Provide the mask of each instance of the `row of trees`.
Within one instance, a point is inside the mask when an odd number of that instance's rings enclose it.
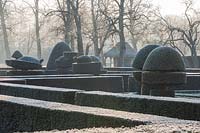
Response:
[[[97,56],[102,56],[105,49],[112,46],[115,42],[120,42],[120,60],[119,65],[123,65],[123,58],[125,51],[125,42],[129,41],[136,50],[144,44],[155,43],[160,43],[166,45],[170,45],[176,48],[185,56],[188,48],[192,56],[196,57],[199,41],[199,26],[200,22],[199,15],[199,11],[193,8],[193,0],[184,0],[185,10],[183,16],[163,16],[159,13],[159,9],[151,5],[151,3],[147,0],[52,0],[51,2],[47,0],[23,0],[19,1],[11,0],[0,0],[0,14],[2,37],[3,43],[1,44],[5,51],[6,58],[10,58],[11,48],[16,49],[22,49],[26,54],[30,54],[34,51],[30,49],[36,48],[37,58],[43,58],[46,48],[60,40],[63,40],[70,44],[73,49],[81,54],[87,54],[90,52]]]

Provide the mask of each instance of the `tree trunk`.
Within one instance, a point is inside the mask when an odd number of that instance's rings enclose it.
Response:
[[[87,43],[85,51],[85,55],[88,55],[89,54],[89,50],[92,45],[88,44]]]
[[[197,56],[196,48],[193,44],[190,50],[191,51],[191,55],[192,63],[193,61],[192,67],[197,68],[199,68],[200,66],[200,62]]]
[[[83,55],[84,53],[83,47],[82,34],[81,20],[80,15],[79,16],[77,9],[74,14],[75,24],[76,22],[77,33],[76,31],[77,37],[77,42],[79,55]]]
[[[133,47],[137,52],[137,42],[135,38],[133,37],[135,36],[132,36],[131,41]]]
[[[191,52],[192,57],[193,56],[197,56],[196,48],[193,44],[190,50]]]
[[[71,23],[72,19],[71,21],[72,17],[71,19],[71,9],[70,0],[66,0],[66,5],[67,9],[66,18],[64,22],[65,26],[65,42],[72,44],[71,43],[71,25],[72,27]]]
[[[134,34],[134,24],[135,22],[133,18],[134,18],[132,9],[131,9],[130,14],[130,27],[131,39],[133,48],[137,51],[137,41],[135,41],[135,38],[133,32]],[[130,7],[132,8],[134,5],[133,6],[134,2],[133,1],[135,0],[130,0]]]
[[[95,56],[99,56],[98,40],[98,38],[97,25],[96,16],[95,18],[94,4],[94,0],[91,0],[91,6],[92,20],[93,28],[92,39],[94,46],[94,52]]]
[[[81,19],[80,15],[79,14],[79,1],[78,0],[74,1],[70,1],[71,6],[73,11],[72,10],[74,19],[75,20],[76,28],[77,42],[79,55],[83,55],[84,53],[83,47],[82,34]]]
[[[4,46],[6,54],[6,57],[9,58],[10,58],[11,54],[10,55],[10,50],[9,46],[8,37],[7,33],[5,20],[4,13],[3,4],[2,0],[0,0],[0,12],[1,24],[3,35],[4,42]]]
[[[103,49],[99,49],[98,53],[102,62],[103,65],[106,66],[106,59],[104,58],[104,54],[103,47],[106,39],[104,38],[106,37],[100,37],[99,40],[100,44],[100,48],[101,48]]]
[[[126,49],[125,44],[124,29],[123,19],[124,13],[124,0],[122,0],[120,1],[119,14],[119,30],[120,44],[120,55],[119,59],[118,64],[119,67],[123,67],[124,65],[124,56]]]
[[[68,28],[66,21],[64,21],[64,28],[65,26],[64,33],[64,39],[67,44],[70,43],[70,39],[71,39],[69,34],[68,31],[67,26]]]
[[[39,0],[35,0],[35,21],[36,35],[37,49],[37,56],[40,60],[41,58],[41,53],[42,55],[41,46],[40,33],[39,18]]]
[[[75,48],[75,44],[74,39],[75,41],[74,36],[74,34],[72,32],[71,37],[71,48],[74,52]]]

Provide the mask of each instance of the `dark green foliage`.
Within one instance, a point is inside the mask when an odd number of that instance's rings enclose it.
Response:
[[[92,62],[92,58],[91,60],[90,56],[84,55],[80,56],[76,59],[77,64],[78,63],[88,63]]]
[[[96,63],[101,62],[99,58],[100,57],[94,56],[90,56],[90,57],[93,63],[94,62],[98,62]]]
[[[133,62],[132,67],[136,69],[142,70],[144,63],[146,60],[150,52],[156,48],[160,46],[158,45],[148,45],[146,46],[139,51],[136,56]]]
[[[170,72],[177,71],[185,71],[185,66],[180,54],[174,49],[170,47],[160,47],[155,49],[154,49],[149,55],[146,60],[143,67],[143,70],[154,71],[172,71]]]
[[[56,68],[55,60],[61,56],[62,56],[64,51],[71,51],[71,49],[68,44],[67,44],[64,42],[60,42],[56,44],[53,49],[50,55],[47,65],[47,69],[50,70],[55,70]]]

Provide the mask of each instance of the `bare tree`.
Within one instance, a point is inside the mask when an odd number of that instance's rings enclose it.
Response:
[[[124,30],[124,6],[125,0],[120,0],[120,3],[118,3],[119,7],[119,31],[120,45],[120,52],[118,66],[122,66],[123,68],[124,64],[124,55],[126,51],[125,43]],[[116,2],[118,1],[116,0],[115,0]]]
[[[31,30],[29,26],[28,36],[27,39],[28,37],[27,44],[27,51],[26,51],[28,55],[29,55],[33,46],[35,39],[34,40],[35,36],[31,33]]]
[[[71,40],[71,29],[72,23],[71,25],[72,21],[71,14],[71,9],[70,0],[65,0],[59,1],[61,0],[56,0],[56,1],[58,5],[58,11],[55,12],[60,12],[61,14],[61,19],[63,20],[64,26],[64,34],[65,42],[68,42],[68,44]]]
[[[98,38],[97,23],[97,15],[95,15],[95,13],[94,0],[91,0],[91,7],[92,21],[93,29],[92,36],[92,40],[94,44],[94,54],[97,56],[99,56],[99,52],[98,54],[99,51],[98,44]]]
[[[88,37],[92,40],[94,47],[94,51],[95,55],[99,56],[101,52],[102,52],[105,45],[105,41],[112,35],[118,35],[121,42],[125,42],[125,37],[124,28],[126,28],[131,36],[133,44],[133,48],[137,49],[136,43],[137,43],[139,39],[142,40],[144,36],[142,35],[146,34],[147,28],[150,24],[151,23],[150,18],[152,15],[153,10],[151,10],[151,6],[148,2],[148,0],[123,0],[125,1],[117,0],[113,1],[105,0],[91,0],[91,8],[92,26],[92,30],[87,33],[93,33]],[[121,45],[123,49],[123,51],[121,48],[121,55],[125,50],[125,46]],[[123,59],[122,57],[122,62],[118,62],[119,64],[123,64]]]
[[[37,57],[40,58],[41,58],[42,51],[41,48],[40,31],[39,18],[39,0],[35,0],[35,13],[34,11],[35,17],[35,21],[36,35],[37,49]]]
[[[42,53],[41,42],[40,33],[40,29],[39,14],[39,0],[34,0],[34,6],[26,1],[24,1],[32,10],[34,14],[35,18],[35,32],[36,36],[37,50],[37,57],[40,58],[41,58]]]
[[[113,17],[112,19],[112,17],[108,10],[110,10],[107,8],[109,8],[111,1],[107,0],[91,0],[91,6],[92,24],[92,31],[88,31],[89,34],[92,33],[89,38],[92,40],[94,47],[94,54],[97,56],[99,56],[103,53],[103,49],[105,45],[106,40],[110,37],[110,35],[114,34],[117,31],[113,29],[115,28],[116,29],[115,24],[117,24],[118,18],[117,19]]]
[[[8,37],[6,24],[5,20],[5,16],[4,12],[5,10],[5,6],[7,2],[7,0],[3,1],[4,0],[0,0],[0,10],[1,24],[3,34],[4,42],[4,46],[6,54],[6,57],[9,58],[10,58],[11,54],[10,56],[10,51]]]
[[[124,10],[125,0],[114,0],[114,3],[116,4],[112,4],[112,8],[114,8],[114,9],[112,13],[110,14],[107,13],[107,10],[103,11],[102,12],[105,17],[105,18],[107,21],[107,29],[105,33],[105,35],[102,42],[105,43],[106,39],[111,35],[117,34],[119,36],[120,44],[120,48],[119,59],[117,63],[117,66],[122,67],[124,66],[124,56],[126,49],[125,44],[124,27],[124,16],[125,12]],[[103,48],[104,44],[101,44],[100,47],[99,51],[101,51]],[[118,8],[115,9],[115,7],[116,7]]]
[[[82,0],[73,0],[75,1],[70,1],[70,4],[72,8],[72,13],[75,21],[76,27],[77,43],[78,47],[78,51],[80,55],[84,54],[83,45],[82,32],[81,17],[79,13],[79,8],[81,1]]]
[[[131,0],[127,1],[125,8],[126,6],[127,10],[125,12],[125,19],[129,20],[125,24],[126,29],[128,30],[131,36],[132,45],[135,50],[137,50],[137,44],[139,40],[142,40],[142,38],[145,33],[148,29],[148,28],[151,24],[152,20],[150,19],[154,16],[152,16],[153,9],[151,5],[148,1],[149,0]]]
[[[70,43],[71,45],[71,47],[74,51],[74,37],[73,28],[74,30],[73,20],[71,4],[71,0],[55,0],[57,5],[57,9],[52,9],[44,16],[57,16],[62,20],[63,24],[64,25],[57,25],[59,26],[54,29],[58,31],[58,30],[63,33],[64,33],[64,38],[65,42]]]
[[[169,36],[166,42],[166,43],[170,42],[176,42],[180,41],[184,43],[189,49],[194,63],[196,68],[197,67],[199,66],[199,62],[197,58],[197,46],[198,46],[200,41],[199,34],[200,33],[199,29],[200,25],[200,21],[199,17],[196,17],[195,19],[194,15],[198,15],[196,10],[192,7],[193,5],[193,1],[191,0],[185,0],[184,3],[186,8],[185,9],[184,15],[186,22],[186,24],[182,27],[177,26],[173,25],[166,19],[160,15],[160,17],[164,23],[167,27],[169,31]],[[188,13],[192,11],[193,11],[193,15],[190,14]],[[175,46],[174,43],[173,44],[173,46]]]

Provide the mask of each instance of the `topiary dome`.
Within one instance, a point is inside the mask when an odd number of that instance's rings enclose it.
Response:
[[[132,67],[139,70],[142,70],[144,63],[150,52],[156,48],[160,46],[158,45],[148,45],[144,47],[137,53],[137,54],[132,64]]]
[[[84,55],[80,56],[76,59],[77,64],[78,63],[88,63],[92,62],[92,58],[91,60],[90,56]]]
[[[170,72],[177,71],[185,71],[185,67],[184,62],[182,59],[180,54],[174,49],[170,47],[159,47],[155,49],[148,55],[148,56],[144,64],[143,69],[145,71],[166,71]]]

